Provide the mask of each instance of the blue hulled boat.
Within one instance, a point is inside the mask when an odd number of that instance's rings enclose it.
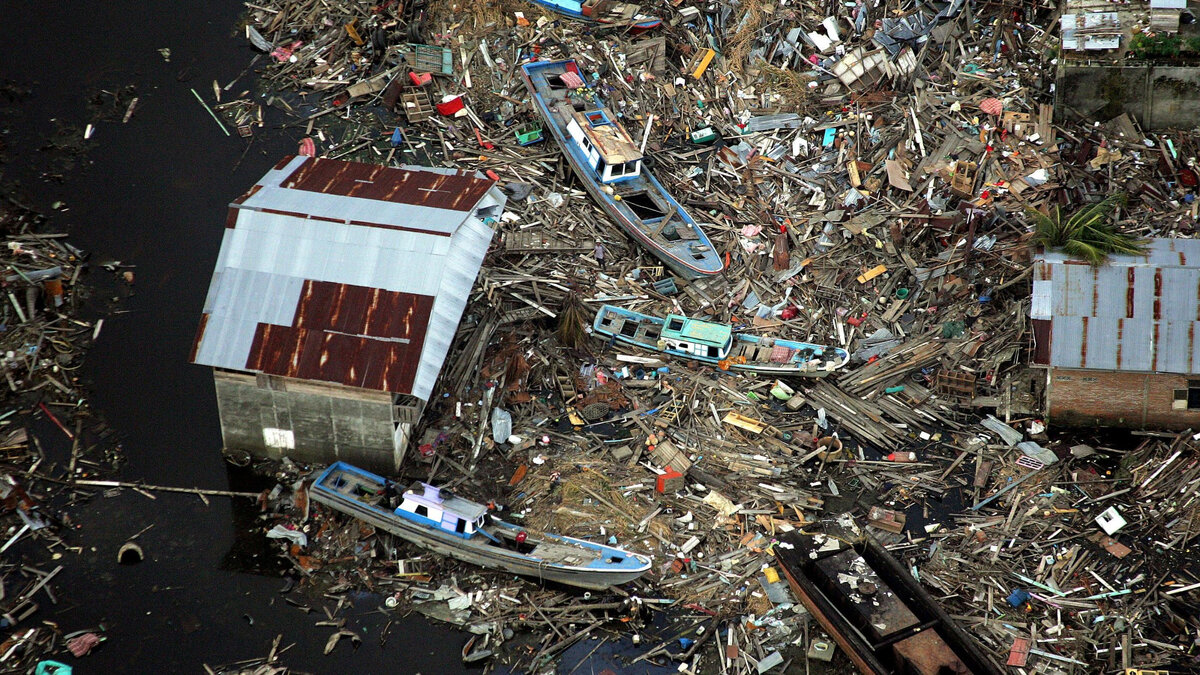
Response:
[[[593,324],[593,330],[596,334],[649,350],[716,365],[722,369],[746,371],[777,376],[824,377],[849,362],[850,354],[843,349],[744,333],[734,332],[729,325],[671,314],[664,319],[605,304],[598,312]]]
[[[658,27],[662,22],[660,18],[643,14],[639,5],[611,0],[540,0],[528,0],[532,3],[568,17],[587,22],[630,27],[633,32],[640,32]]]
[[[589,193],[624,230],[661,260],[674,272],[688,280],[719,274],[724,268],[721,258],[700,226],[643,166],[643,156],[627,132],[593,89],[589,87],[574,60],[535,62],[522,66],[523,76],[536,106],[575,172]]]
[[[614,547],[554,534],[533,535],[520,527],[489,516],[484,505],[453,495],[447,490],[423,483],[417,483],[402,492],[395,483],[383,477],[342,462],[336,462],[323,472],[311,486],[310,495],[316,501],[432,551],[478,565],[583,588],[600,590],[637,579],[651,567],[649,558]]]

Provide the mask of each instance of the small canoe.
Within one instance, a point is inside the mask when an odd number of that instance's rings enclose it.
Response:
[[[664,319],[605,304],[598,312],[593,324],[593,333],[627,344],[662,353],[716,365],[722,369],[745,371],[777,376],[824,377],[845,365],[851,356],[843,349],[733,331],[730,325],[671,314]]]

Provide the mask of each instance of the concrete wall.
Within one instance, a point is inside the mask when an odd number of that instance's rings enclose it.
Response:
[[[1176,374],[1113,372],[1095,370],[1050,368],[1047,392],[1049,422],[1055,426],[1113,426],[1131,428],[1172,429],[1200,428],[1200,410],[1178,410],[1173,408],[1175,390],[1187,390],[1189,377]]]
[[[378,472],[392,472],[397,468],[398,456],[395,450],[392,395],[388,393],[329,384],[214,369],[214,376],[224,444],[226,448],[244,450],[258,456],[276,458],[286,455],[297,460],[324,463],[341,460]]]
[[[1060,70],[1056,90],[1056,117],[1062,120],[1068,106],[1078,113],[1104,122],[1125,112],[1137,119],[1143,129],[1158,129],[1174,127],[1189,128],[1195,126],[1200,116],[1200,67],[1139,65],[1133,66],[1082,65],[1064,64]]]

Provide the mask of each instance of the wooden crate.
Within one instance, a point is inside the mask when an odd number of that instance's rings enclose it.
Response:
[[[411,123],[416,123],[426,121],[432,117],[434,110],[427,91],[419,88],[411,87],[403,90],[399,97],[398,104],[402,109],[407,120]]]
[[[941,368],[936,374],[934,381],[934,389],[939,395],[959,399],[973,399],[976,393],[976,376],[971,373],[949,371]]]

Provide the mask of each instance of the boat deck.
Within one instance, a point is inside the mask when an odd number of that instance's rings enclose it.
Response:
[[[343,471],[337,471],[329,475],[322,483],[324,487],[343,496],[370,506],[379,506],[383,499],[384,489],[378,483],[356,473]]]
[[[557,564],[571,566],[583,566],[600,558],[600,552],[590,550],[564,543],[551,541],[540,541],[530,555],[541,559],[550,564]]]
[[[650,344],[656,344],[661,334],[662,324],[648,320],[639,320],[618,315],[610,312],[605,314],[600,323],[605,329],[635,341]]]

